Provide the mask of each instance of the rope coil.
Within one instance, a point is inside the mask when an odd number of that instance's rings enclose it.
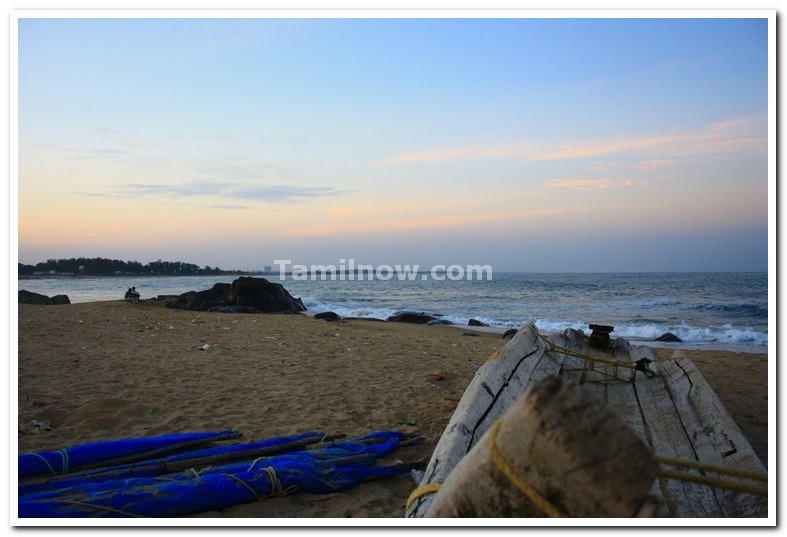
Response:
[[[264,469],[268,476],[271,487],[271,491],[267,497],[269,498],[285,496],[296,492],[298,488],[297,485],[292,485],[286,489],[283,489],[282,484],[275,470],[272,466],[269,466],[264,468]]]

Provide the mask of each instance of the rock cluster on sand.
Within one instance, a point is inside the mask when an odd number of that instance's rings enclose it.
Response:
[[[664,342],[682,342],[682,341],[679,337],[672,333],[668,332],[664,334],[655,339],[655,341]]]
[[[323,320],[330,322],[338,322],[342,320],[340,316],[334,312],[330,311],[325,311],[327,312],[322,312],[315,315],[313,318]]]
[[[415,324],[425,324],[438,319],[435,317],[425,313],[411,312],[400,312],[388,317],[385,321],[392,322],[403,322]]]
[[[180,295],[166,305],[171,308],[201,311],[238,312],[248,313],[256,310],[260,313],[298,313],[307,310],[300,298],[293,297],[281,284],[270,282],[264,278],[246,277],[240,277],[230,284],[224,283],[217,283],[210,289],[196,292],[192,291]]]
[[[50,297],[40,294],[24,290],[18,290],[18,302],[28,304],[52,305],[63,304],[70,304],[70,301],[67,295],[57,295]]]

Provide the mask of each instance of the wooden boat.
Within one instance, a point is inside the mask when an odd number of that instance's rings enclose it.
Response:
[[[578,386],[582,396],[600,402],[600,410],[615,415],[644,447],[657,470],[645,491],[653,508],[631,513],[636,516],[700,517],[767,517],[767,470],[707,382],[688,358],[658,360],[653,348],[633,345],[619,337],[606,350],[588,347],[588,338],[580,331],[569,329],[562,334],[545,338],[529,323],[482,365],[467,388],[434,451],[421,482],[408,501],[405,516],[513,516],[502,512],[496,514],[469,512],[447,515],[445,510],[433,509],[448,492],[446,482],[466,480],[458,486],[472,492],[479,474],[473,474],[472,464],[485,464],[500,453],[475,455],[479,450],[494,451],[494,425],[509,418],[503,416],[529,391],[549,377],[558,377],[561,382]],[[533,494],[567,516],[619,516],[601,509],[591,514],[576,514],[566,492],[577,484],[568,473],[541,485],[544,489]],[[618,460],[617,471],[625,473],[627,466],[619,460],[632,455],[618,452],[597,435],[591,442],[581,438],[566,441],[581,459],[584,451],[595,450],[596,461]],[[527,443],[521,447],[522,469],[538,463],[545,455],[527,451],[539,448]],[[504,474],[521,490],[528,486],[510,466]],[[553,428],[571,436],[572,424],[558,422]],[[548,516],[544,509],[535,509],[535,516]],[[592,490],[577,491],[579,495],[592,496]],[[561,458],[569,456],[558,452],[546,456]],[[521,499],[524,503],[534,503],[532,495]],[[486,505],[496,504],[486,497]]]

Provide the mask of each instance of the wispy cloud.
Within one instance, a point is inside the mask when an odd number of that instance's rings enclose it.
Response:
[[[567,204],[549,205],[534,205],[523,208],[505,210],[483,211],[469,213],[422,216],[418,217],[390,218],[366,221],[361,225],[354,221],[335,222],[322,222],[318,225],[304,225],[283,230],[279,235],[283,237],[312,237],[330,235],[366,235],[377,233],[408,231],[416,232],[431,229],[467,228],[471,229],[475,226],[502,222],[519,223],[527,222],[536,225],[552,226],[555,219],[581,218],[585,214],[618,214],[620,209],[614,201],[603,205],[591,204],[580,206]],[[627,210],[643,210],[637,203],[632,203],[627,206]]]
[[[435,228],[447,228],[505,220],[521,215],[521,213],[511,213],[496,212],[492,213],[481,213],[466,215],[453,215],[431,216],[412,218],[399,218],[367,221],[361,227],[355,222],[345,222],[323,223],[316,225],[302,226],[285,230],[280,235],[287,237],[316,236],[347,234],[366,234],[374,232],[386,232],[408,230],[421,230]]]
[[[560,188],[564,189],[585,191],[602,190],[606,190],[610,188],[629,188],[637,185],[641,185],[644,183],[630,179],[609,179],[599,178],[597,179],[555,179],[546,181],[545,186],[552,188]]]
[[[252,208],[247,206],[241,205],[234,205],[216,204],[215,204],[205,206],[209,209],[232,210],[249,210]]]
[[[767,132],[764,127],[758,130],[754,128],[759,122],[752,120],[735,120],[721,122],[710,125],[706,130],[700,132],[660,136],[618,139],[598,142],[571,142],[555,148],[550,148],[531,156],[529,160],[559,160],[594,157],[625,153],[640,153],[645,154],[656,153],[674,156],[736,152],[767,152]]]
[[[424,162],[457,162],[477,160],[493,160],[517,158],[526,158],[528,154],[534,153],[537,149],[531,142],[513,142],[509,143],[482,145],[471,145],[448,148],[405,153],[388,158],[378,163],[379,166]]]
[[[240,188],[228,193],[227,197],[238,199],[247,199],[261,201],[291,202],[306,198],[313,198],[337,195],[339,191],[331,187],[302,187],[283,185],[275,185],[273,186],[268,186],[249,188]]]
[[[151,198],[157,197],[166,198],[203,197],[213,197],[234,200],[242,200],[281,203],[292,203],[314,198],[336,195],[341,192],[332,187],[306,187],[283,185],[250,186],[237,183],[202,181],[195,181],[187,183],[171,184],[149,184],[133,183],[120,186],[112,190],[89,192],[76,192],[76,194],[96,197]],[[214,204],[214,207],[221,207],[237,209],[244,207],[240,205],[228,205]]]
[[[658,170],[675,166],[677,160],[671,159],[651,159],[635,162],[613,162],[607,161],[596,163],[589,167],[592,171],[603,174],[613,173],[630,173],[635,172],[640,174],[649,173]]]
[[[663,159],[653,159],[635,163],[631,166],[638,172],[643,173],[652,171],[673,166],[675,162],[673,160]]]
[[[132,151],[124,149],[109,147],[95,147],[88,149],[80,148],[63,144],[57,144],[44,143],[40,144],[32,144],[26,147],[38,151],[45,151],[54,152],[64,156],[76,159],[80,159],[98,157],[119,157],[132,155]]]
[[[381,166],[423,162],[441,163],[479,160],[520,159],[530,161],[564,160],[597,157],[628,153],[659,156],[654,159],[644,159],[655,162],[667,160],[664,156],[671,157],[701,154],[744,152],[767,153],[767,119],[759,117],[723,121],[712,124],[702,131],[664,135],[601,140],[576,140],[555,144],[545,144],[530,140],[481,145],[471,145],[406,153],[390,157],[377,164]]]

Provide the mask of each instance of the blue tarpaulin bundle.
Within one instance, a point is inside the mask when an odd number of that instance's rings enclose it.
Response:
[[[400,474],[409,471],[412,467],[404,464],[377,465],[377,459],[396,450],[407,437],[403,432],[383,431],[352,440],[280,454],[169,473],[155,477],[107,478],[112,472],[106,469],[91,475],[66,480],[56,479],[34,492],[28,485],[20,485],[18,517],[79,517],[96,516],[119,517],[171,517],[219,509],[264,498],[299,492],[323,493],[351,488],[366,480]],[[302,443],[317,442],[326,436],[319,433],[308,433],[297,437],[283,437],[263,441],[268,446],[292,446],[294,439],[300,439]],[[202,460],[205,450],[196,451],[177,456],[179,460]],[[119,475],[129,475],[124,467]]]
[[[131,463],[98,468],[54,476],[44,481],[19,484],[19,495],[25,495],[55,489],[62,489],[88,482],[98,482],[114,479],[124,479],[136,477],[152,477],[175,472],[196,466],[204,467],[214,463],[217,459],[223,461],[283,453],[300,449],[307,445],[333,438],[316,431],[293,436],[285,436],[242,444],[226,445],[178,453],[157,459],[148,459]],[[103,443],[89,444],[96,453],[94,458],[99,458]],[[22,457],[29,459],[31,454],[20,456],[20,480],[24,477],[22,473]],[[121,440],[106,443],[125,442]]]
[[[65,474],[77,469],[95,465],[108,466],[119,460],[129,461],[140,460],[165,453],[170,453],[186,448],[221,440],[239,438],[242,434],[234,430],[217,432],[182,433],[138,438],[113,440],[83,444],[55,451],[49,451],[18,455],[18,474],[20,479],[41,475],[52,475]]]

